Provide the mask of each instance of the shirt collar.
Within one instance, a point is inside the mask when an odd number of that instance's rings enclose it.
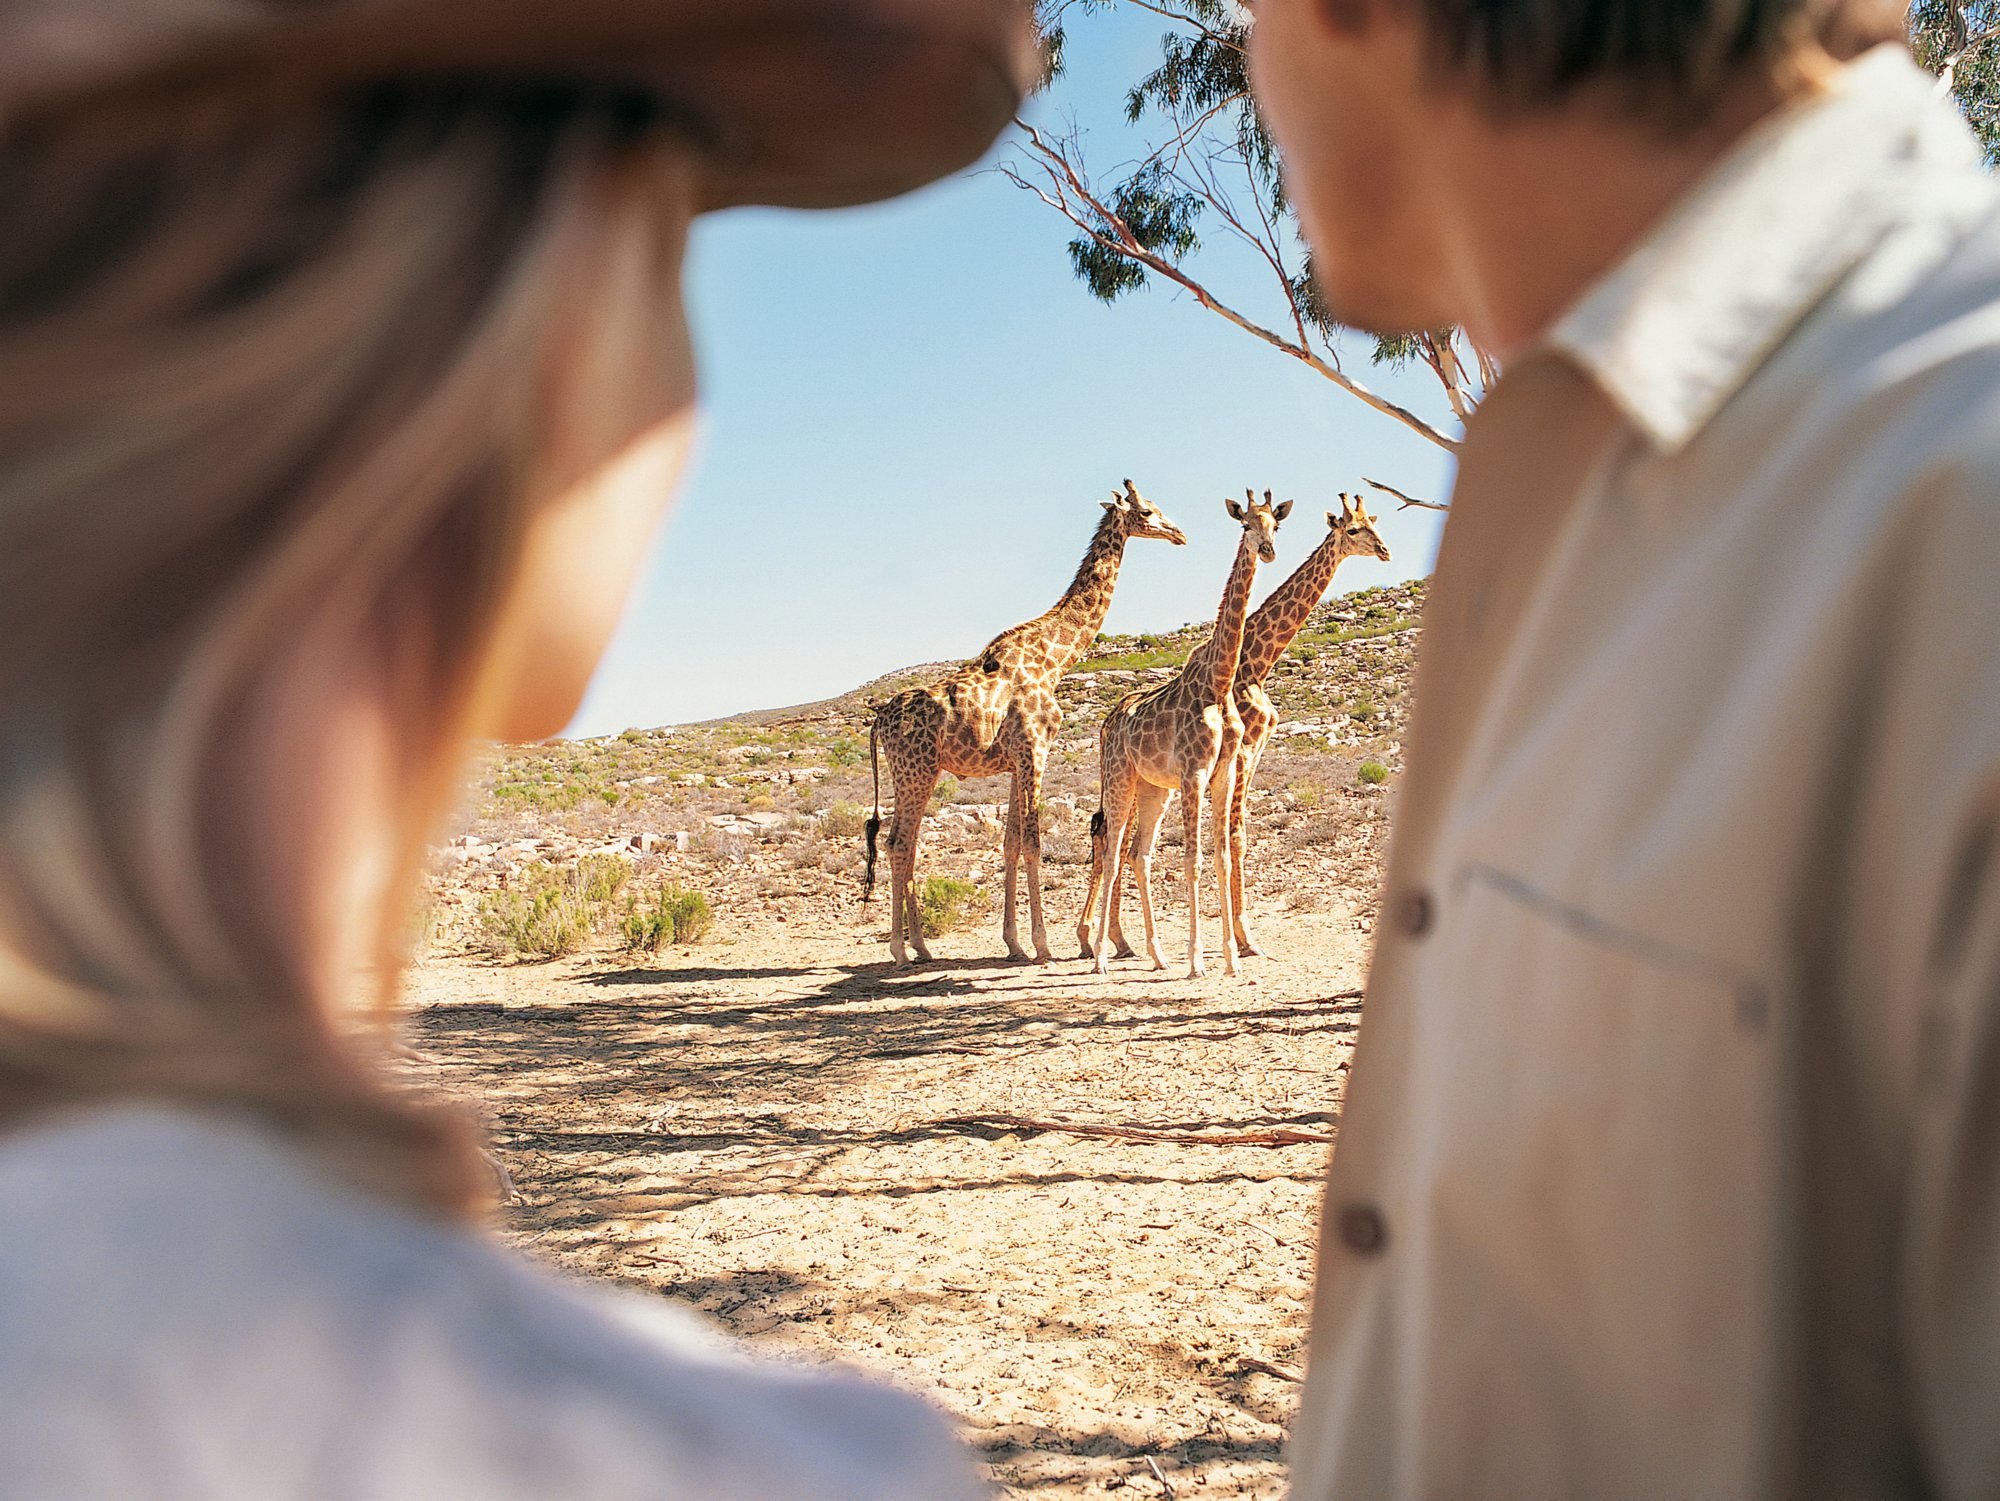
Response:
[[[1950,108],[1936,99],[1934,82],[1899,46],[1885,44],[1843,69],[1826,91],[1786,108],[1751,131],[1638,245],[1560,318],[1538,343],[1580,365],[1659,452],[1672,454],[1696,436],[1815,304],[1872,249],[1903,211],[1909,168],[1919,163],[1979,161],[1977,146]]]

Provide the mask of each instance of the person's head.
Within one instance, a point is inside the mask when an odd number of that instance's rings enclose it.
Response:
[[[1257,0],[1249,61],[1258,98],[1284,155],[1287,185],[1315,254],[1315,271],[1328,308],[1344,322],[1383,333],[1435,329],[1477,318],[1464,290],[1462,196],[1482,191],[1526,215],[1541,212],[1534,179],[1570,199],[1593,191],[1591,174],[1654,155],[1665,172],[1678,171],[1677,154],[1700,159],[1708,134],[1728,135],[1814,75],[1814,64],[1899,34],[1903,6],[1890,0]],[[1574,180],[1556,182],[1563,157],[1574,165]],[[1614,192],[1618,184],[1597,180],[1596,191]]]
[[[463,1208],[482,1188],[464,1133],[442,1113],[384,1091],[366,1033],[389,986],[421,859],[473,737],[539,738],[561,731],[607,641],[687,450],[696,383],[678,283],[689,220],[718,201],[834,202],[882,195],[958,165],[1002,124],[1023,70],[1009,47],[963,47],[956,105],[929,147],[898,117],[878,160],[860,158],[865,131],[824,157],[826,131],[758,132],[755,29],[729,37],[740,119],[701,114],[699,90],[674,96],[631,77],[415,69],[272,89],[270,68],[39,103],[10,121],[0,66],[0,1130],[60,1107],[144,1097],[252,1110],[283,1124],[349,1176],[416,1203]],[[929,0],[806,5],[821,38],[894,12],[919,63]],[[673,40],[673,13],[726,14],[694,0],[623,6]],[[989,41],[1017,30],[1006,0],[980,5]],[[772,53],[801,67],[803,35],[779,25]]]

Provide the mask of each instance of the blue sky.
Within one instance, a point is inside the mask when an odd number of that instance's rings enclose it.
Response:
[[[997,631],[1046,609],[1070,578],[1108,494],[1128,475],[1191,536],[1186,549],[1145,541],[1131,545],[1106,630],[1157,630],[1212,616],[1236,542],[1222,499],[1254,484],[1300,503],[1260,584],[1274,585],[1323,535],[1322,512],[1366,474],[1423,496],[1448,492],[1449,456],[1171,290],[1155,286],[1107,307],[1091,298],[1068,270],[1065,222],[994,172],[980,170],[891,204],[821,215],[739,210],[698,224],[687,274],[707,414],[699,453],[628,615],[570,733],[591,736],[821,698],[911,662],[967,657]],[[1134,151],[1115,104],[1154,54],[1156,29],[1112,14],[1073,27],[1067,79],[1029,107],[1029,119],[1083,124],[1092,169],[1107,176]],[[1383,530],[1397,561],[1345,564],[1337,590],[1428,573],[1439,527],[1432,513],[1386,511]],[[1365,377],[1437,421],[1445,415],[1434,381],[1421,369]],[[1246,312],[1273,315],[1262,289],[1223,264],[1216,279],[1242,289]],[[1355,338],[1347,363],[1365,372],[1365,343]]]

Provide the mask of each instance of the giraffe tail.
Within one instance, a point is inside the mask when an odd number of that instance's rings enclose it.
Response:
[[[870,742],[874,789],[873,811],[864,826],[864,879],[863,902],[871,901],[876,878],[878,836],[881,827],[880,806],[879,740],[879,718],[871,720]]]

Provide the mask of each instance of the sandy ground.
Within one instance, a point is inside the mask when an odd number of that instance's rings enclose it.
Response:
[[[1073,957],[1043,968],[1001,962],[995,920],[938,941],[939,965],[900,972],[887,966],[884,908],[773,902],[701,945],[643,959],[613,953],[537,965],[432,956],[413,974],[411,1038],[438,1084],[484,1109],[519,1194],[503,1218],[508,1237],[551,1263],[693,1304],[760,1349],[865,1365],[928,1393],[957,1416],[1005,1495],[1042,1498],[1121,1496],[1275,1497],[1282,1494],[1281,1444],[1298,1387],[1284,1377],[1301,1363],[1325,1144],[1247,1145],[1092,1137],[1020,1122],[1109,1125],[1183,1134],[1332,1133],[1357,1020],[1367,915],[1346,897],[1303,911],[1267,899],[1252,916],[1271,954],[1238,977],[1191,982],[1128,960],[1102,979]],[[1184,943],[1183,911],[1170,901],[1162,920],[1170,960]],[[1058,921],[1059,954],[1075,946]]]

